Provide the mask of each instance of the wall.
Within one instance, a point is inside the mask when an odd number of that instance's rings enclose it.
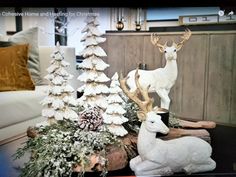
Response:
[[[2,14],[2,12],[14,12],[14,8],[0,8],[0,31],[1,37],[2,39],[0,40],[7,40],[6,35],[6,31],[14,31],[16,30],[15,23],[15,17],[9,16],[7,17]]]
[[[181,117],[196,120],[213,120],[219,123],[230,124],[236,125],[236,73],[236,31],[230,32],[194,32],[190,39],[182,49],[178,53],[178,64],[179,74],[176,83],[172,89],[170,95],[172,101],[171,104],[170,111]],[[131,70],[136,68],[139,63],[146,63],[149,69],[153,69],[165,66],[165,61],[158,49],[151,44],[150,39],[150,33],[106,33],[107,41],[103,46],[108,55],[107,62],[112,66],[107,69],[107,75],[111,77],[116,72],[122,71],[125,75]],[[173,39],[178,42],[181,33],[175,33],[159,33],[162,42]]]
[[[54,45],[54,20],[53,18],[49,16],[50,17],[31,16],[23,15],[22,20],[23,30],[34,27],[39,27],[39,45]],[[7,40],[8,37],[6,33],[8,31],[16,31],[15,20],[15,16],[5,16],[1,14],[9,12],[13,13],[15,12],[14,8],[0,8],[0,14],[1,12],[0,19],[0,34],[4,35],[4,40]],[[52,12],[54,8],[22,8],[22,13],[28,12],[35,13]]]
[[[137,19],[137,8],[120,8],[122,12],[124,26],[123,31],[127,30],[131,30],[135,31],[135,22]],[[110,30],[114,30],[117,31],[116,27],[117,21],[117,9],[119,8],[111,8],[111,16],[110,14],[111,21]],[[146,9],[143,8],[140,12],[140,18],[142,26],[141,31],[148,29],[146,27]]]
[[[35,16],[31,15],[33,16],[24,16],[22,19],[23,30],[34,27],[39,27],[39,34],[38,39],[39,45],[44,46],[53,46],[55,42],[53,41],[55,40],[54,33],[54,17],[50,16]],[[40,13],[53,12],[53,8],[23,8],[22,11],[23,12]]]
[[[26,15],[22,17],[23,30],[36,26],[40,28],[39,35],[39,45],[47,45],[51,46],[55,44],[54,29],[54,17],[49,15],[50,16],[38,16],[30,15],[28,16]],[[79,12],[76,16],[69,16],[68,18],[69,24],[68,22],[67,28],[68,46],[75,47],[76,50],[77,55],[83,48],[82,44],[80,40],[84,34],[81,34],[81,30],[85,27],[84,19],[86,18],[85,14],[89,12],[89,8],[68,8],[67,11],[75,14]],[[99,14],[98,19],[101,23],[99,27],[98,27],[103,34],[105,31],[110,29],[110,16],[111,18],[110,12],[110,8],[93,8],[93,11]],[[15,16],[9,17],[5,17],[0,15],[0,34],[6,35],[6,31],[16,31],[15,24]],[[22,8],[22,12],[39,13],[41,14],[45,12],[54,12],[54,8]],[[14,12],[14,8],[0,8],[0,12]]]

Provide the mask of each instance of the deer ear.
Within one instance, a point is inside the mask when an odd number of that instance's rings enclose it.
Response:
[[[146,118],[146,113],[143,111],[137,111],[137,117],[142,121],[144,121]]]

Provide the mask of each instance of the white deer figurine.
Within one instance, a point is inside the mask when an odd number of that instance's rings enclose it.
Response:
[[[177,59],[177,51],[179,51],[182,47],[185,42],[189,39],[191,35],[191,30],[187,29],[182,37],[182,40],[178,43],[173,42],[171,47],[167,46],[167,42],[163,45],[159,44],[160,36],[159,38],[155,32],[151,36],[151,40],[152,44],[158,47],[161,53],[164,53],[166,61],[166,64],[164,68],[158,68],[154,70],[139,70],[140,76],[140,84],[145,87],[149,86],[150,84],[149,92],[155,92],[160,96],[161,100],[161,108],[165,108],[165,109],[169,110],[170,101],[169,94],[170,90],[175,83],[176,79],[177,79],[178,71],[176,59]],[[131,90],[132,91],[136,89],[135,81],[134,80],[135,70],[131,70],[128,74],[127,84]]]
[[[149,87],[145,89],[140,86],[141,85],[138,80],[140,76],[138,74],[138,68],[135,74],[135,79],[136,89],[132,92],[128,89],[126,85],[127,77],[123,78],[121,75],[120,81],[121,87],[126,95],[132,100],[139,105],[141,111],[137,111],[137,116],[142,122],[139,132],[137,146],[139,155],[130,161],[130,168],[134,171],[136,176],[168,175],[170,175],[176,172],[184,172],[188,174],[199,172],[210,171],[216,168],[216,163],[211,158],[212,149],[210,145],[205,141],[199,138],[191,136],[188,136],[171,140],[166,140],[166,141],[156,138],[156,133],[159,132],[165,134],[169,133],[169,128],[162,122],[161,117],[154,112],[152,107],[153,101],[148,95],[148,91]],[[138,98],[140,92],[144,101]]]

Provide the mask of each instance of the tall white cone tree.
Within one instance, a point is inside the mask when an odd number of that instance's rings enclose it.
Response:
[[[107,106],[106,98],[104,94],[107,94],[109,91],[108,87],[104,83],[110,80],[103,72],[109,65],[104,62],[101,58],[107,56],[105,52],[98,44],[105,42],[106,38],[101,37],[102,33],[98,29],[99,23],[95,14],[90,14],[85,20],[86,26],[81,32],[86,34],[81,39],[85,47],[81,53],[81,55],[85,58],[81,64],[79,64],[79,68],[83,69],[85,71],[77,79],[81,81],[86,83],[82,87],[78,88],[78,92],[84,92],[83,96],[80,98],[78,100],[79,105],[87,107],[90,106],[97,106],[105,110]]]
[[[44,76],[49,82],[49,89],[48,96],[45,97],[41,102],[41,103],[44,107],[42,111],[42,116],[43,116],[49,119],[48,120],[49,124],[50,124],[58,120],[68,119],[73,120],[77,120],[78,118],[77,112],[76,114],[71,107],[78,105],[76,99],[71,94],[75,91],[74,90],[68,83],[68,79],[72,79],[73,75],[69,74],[66,70],[65,67],[69,66],[69,63],[64,60],[63,52],[61,51],[59,41],[56,46],[55,50],[51,56],[52,60],[49,67],[47,69],[48,75]]]
[[[116,72],[112,78],[112,81],[110,85],[109,91],[110,93],[107,99],[108,101],[108,106],[104,114],[103,115],[103,122],[108,125],[107,126],[108,130],[113,134],[117,136],[123,136],[127,134],[128,133],[122,125],[123,123],[128,121],[128,119],[122,115],[126,112],[123,108],[122,105],[124,102],[122,98],[120,97],[119,93],[122,93],[122,89],[120,88],[120,84],[118,79],[118,75]]]

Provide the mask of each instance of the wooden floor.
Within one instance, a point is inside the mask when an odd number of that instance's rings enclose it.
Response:
[[[206,173],[195,174],[189,175],[196,177],[196,176],[213,177],[236,177],[236,127],[229,127],[217,125],[216,129],[209,130],[211,137],[211,142],[213,149],[213,153],[212,158],[216,161],[217,165],[216,169],[214,171]],[[17,148],[22,146],[22,143],[28,139],[26,137],[22,137],[16,140],[0,146],[0,177],[18,177],[20,173],[19,167],[23,165],[29,158],[29,154],[28,154],[20,160],[14,161],[11,155],[14,154]],[[126,169],[110,172],[109,171],[108,176],[134,176],[134,174],[127,165]],[[84,177],[94,177],[99,176],[100,173],[86,173]],[[182,172],[181,174],[176,174],[172,176],[183,176]],[[78,177],[76,173],[71,176]]]

